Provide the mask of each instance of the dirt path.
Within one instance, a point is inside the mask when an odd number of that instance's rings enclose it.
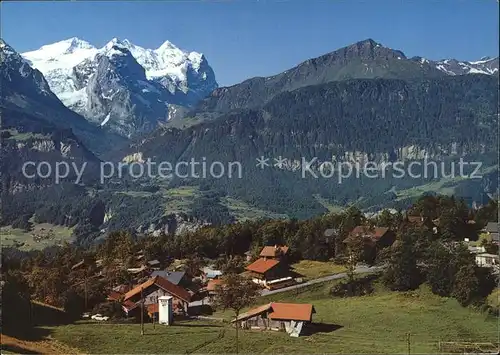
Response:
[[[81,352],[65,345],[52,339],[47,339],[36,341],[23,340],[0,334],[1,338],[1,345],[2,353],[25,354],[39,354],[43,355],[62,354],[82,354]]]

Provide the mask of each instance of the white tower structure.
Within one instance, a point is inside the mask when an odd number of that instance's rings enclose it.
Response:
[[[171,325],[173,321],[173,297],[171,296],[162,296],[158,298],[159,306],[158,304],[159,310],[159,324]]]

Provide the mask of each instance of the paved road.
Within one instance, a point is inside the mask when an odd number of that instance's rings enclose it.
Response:
[[[269,290],[265,289],[261,291],[261,295],[264,296],[288,291],[297,289],[311,285],[319,283],[327,282],[333,280],[340,279],[345,277],[348,275],[345,273],[340,273],[336,274],[330,275],[315,279],[302,283],[291,286],[278,289],[274,290]],[[364,266],[360,266],[356,268],[355,273],[359,274],[376,272],[381,270],[382,268],[377,266],[371,267]]]
[[[297,289],[309,286],[314,284],[327,282],[333,280],[340,279],[345,277],[348,275],[345,273],[338,273],[336,274],[330,275],[315,279],[302,283],[291,286],[278,289],[274,290],[270,290],[264,289],[261,292],[261,296],[265,296]],[[369,266],[358,266],[355,271],[356,274],[373,273],[379,271],[384,268],[380,266],[367,267]],[[200,306],[203,304],[209,305],[209,300],[210,299],[206,298],[202,301],[197,301],[189,303],[189,307]]]

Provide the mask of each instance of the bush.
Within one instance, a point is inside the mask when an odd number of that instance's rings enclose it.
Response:
[[[333,287],[330,292],[331,296],[342,297],[346,297],[361,296],[370,294],[374,291],[373,284],[374,279],[378,276],[374,275],[370,275],[365,277],[351,281],[342,281]]]

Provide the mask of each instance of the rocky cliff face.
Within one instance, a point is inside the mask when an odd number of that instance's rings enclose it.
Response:
[[[69,131],[55,131],[50,134],[31,133],[25,134],[10,130],[2,130],[2,140],[0,146],[2,158],[0,165],[2,186],[3,193],[16,193],[28,190],[37,189],[55,184],[66,182],[85,184],[97,181],[99,174],[99,160]],[[62,164],[67,164],[68,170],[62,166]],[[25,162],[32,165],[25,166]],[[39,172],[36,171],[40,165]],[[38,164],[43,162],[43,166]],[[79,172],[83,173],[79,177]],[[59,179],[56,174],[59,173]]]
[[[191,232],[208,225],[208,223],[195,219],[197,218],[190,217],[185,214],[170,214],[172,215],[165,216],[153,222],[146,226],[139,226],[136,231],[140,233],[148,235],[152,235],[156,237],[163,234],[168,235],[180,235],[187,232]]]
[[[160,122],[166,122],[168,118],[168,108],[167,103],[171,97],[162,87],[147,80],[144,68],[139,65],[128,49],[117,44],[110,47],[107,52],[97,55],[94,60],[95,72],[88,79],[86,86],[87,101],[84,109],[87,117],[103,126],[107,125],[120,134],[129,137],[135,134],[152,131]],[[82,74],[82,87],[87,76]]]
[[[337,180],[317,178],[306,174],[304,179],[300,172],[303,157],[307,162],[316,157],[318,163],[336,161],[388,163],[427,159],[437,162],[456,161],[462,157],[466,160],[485,162],[483,167],[498,168],[498,158],[495,161],[498,123],[497,109],[498,95],[496,78],[486,75],[463,75],[405,80],[393,79],[362,79],[338,81],[301,88],[293,91],[281,93],[257,109],[241,109],[222,114],[217,118],[182,129],[168,128],[156,132],[132,147],[122,155],[133,161],[151,159],[155,161],[188,162],[193,158],[197,161],[218,162],[240,162],[244,172],[241,179],[232,178],[210,179],[209,183],[233,197],[279,212],[293,215],[319,203],[311,197],[318,194],[337,200],[341,204],[372,194],[371,198],[376,199],[396,185],[406,188],[426,184],[425,179],[373,179],[369,181],[353,178],[338,185]],[[256,164],[259,157],[267,158],[266,165],[260,169]],[[276,161],[280,157],[284,159],[283,164]]]
[[[111,134],[91,124],[81,116],[65,107],[55,94],[51,90],[48,83],[40,71],[31,67],[30,62],[25,59],[4,41],[0,40],[0,78],[2,85],[0,105],[2,109],[2,129],[14,129],[18,132],[27,133],[51,133],[55,131],[70,129],[81,142],[94,152],[101,153],[119,144],[124,140],[114,134]]]

